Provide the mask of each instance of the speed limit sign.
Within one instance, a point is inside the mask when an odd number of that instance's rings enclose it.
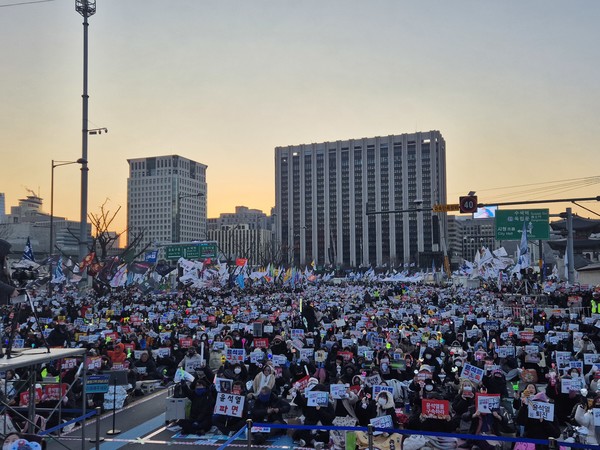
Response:
[[[478,208],[478,201],[477,196],[460,196],[459,201],[460,213],[475,213]]]

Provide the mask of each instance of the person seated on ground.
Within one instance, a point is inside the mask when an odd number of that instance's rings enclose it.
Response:
[[[529,418],[529,402],[525,402],[519,410],[516,420],[517,424],[524,427],[524,433],[523,437],[535,439],[541,439],[546,440],[550,437],[554,437],[556,438],[560,436],[560,429],[558,424],[557,411],[557,406],[555,403],[555,413],[554,420],[550,421],[542,419]],[[541,392],[530,398],[533,402],[549,402],[550,400],[546,394]]]
[[[304,393],[297,393],[294,399],[294,403],[301,408],[304,419],[304,425],[315,425],[314,430],[296,430],[294,433],[294,440],[298,442],[300,447],[304,447],[306,444],[313,445],[316,447],[321,446],[329,442],[329,431],[318,430],[318,424],[327,426],[331,426],[335,415],[335,411],[330,401],[327,405],[317,406],[308,406],[307,391]],[[328,390],[323,384],[315,384],[308,392],[328,392]],[[310,378],[316,382],[316,379]]]
[[[243,411],[241,417],[230,416],[219,414],[214,414],[212,420],[213,428],[215,428],[223,434],[231,436],[245,425],[248,415],[248,401],[245,399]],[[234,381],[232,387],[231,393],[235,395],[246,396],[245,384],[239,381]]]
[[[186,372],[192,373],[196,370],[205,367],[205,362],[202,358],[197,352],[195,347],[189,347],[183,359],[179,362],[178,366],[183,367]]]
[[[154,360],[148,351],[143,351],[140,356],[139,360],[136,360],[133,365],[133,369],[136,374],[136,381],[155,380],[160,379],[160,375],[157,371],[156,364]]]
[[[275,376],[273,372],[273,367],[269,364],[265,364],[263,367],[261,372],[256,375],[253,381],[253,391],[255,396],[260,392],[263,387],[268,387],[270,392],[274,388],[276,381]]]
[[[189,419],[178,420],[177,425],[181,426],[181,430],[182,434],[189,434],[202,435],[211,429],[212,423],[212,419],[215,401],[215,394],[208,382],[204,379],[195,379],[189,387],[186,382],[182,382],[181,385],[184,395],[191,401]]]
[[[600,442],[600,431],[599,427],[596,427],[594,421],[594,414],[593,409],[600,407],[600,396],[595,395],[584,391],[587,395],[582,397],[581,403],[576,406],[575,415],[574,413],[575,420],[579,426],[586,427],[588,431],[584,443],[588,445],[598,445]]]
[[[116,363],[124,363],[127,358],[127,354],[125,351],[125,347],[123,343],[118,343],[114,346],[114,350],[108,350],[107,355],[113,365]]]
[[[289,403],[272,392],[268,386],[263,386],[258,392],[249,413],[254,423],[277,423],[281,424],[285,423],[283,415],[288,413],[291,408]],[[256,445],[260,445],[266,441],[267,436],[271,436],[285,434],[285,430],[272,428],[269,433],[257,432],[252,434],[253,441]]]

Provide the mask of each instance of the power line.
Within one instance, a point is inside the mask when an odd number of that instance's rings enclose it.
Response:
[[[5,7],[9,7],[26,5],[33,4],[48,2],[54,1],[56,0],[34,0],[32,1],[23,2],[8,4],[4,4],[0,5],[0,8]]]

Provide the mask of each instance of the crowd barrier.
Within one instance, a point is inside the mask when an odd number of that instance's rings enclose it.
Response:
[[[366,432],[368,436],[369,446],[369,450],[373,450],[373,436],[375,432],[380,432],[392,434],[394,433],[406,436],[413,435],[418,435],[435,437],[454,438],[475,441],[490,440],[500,442],[537,444],[547,446],[550,450],[562,448],[587,449],[600,450],[600,445],[592,445],[560,441],[554,438],[544,439],[534,439],[519,437],[511,437],[484,435],[461,434],[427,431],[418,431],[405,429],[385,428],[381,428],[372,426],[364,427],[308,425],[298,425],[258,423],[254,423],[249,419],[243,430],[251,429],[253,427],[262,427],[274,429],[314,430],[339,431],[359,431]],[[247,439],[248,450],[252,445],[252,441],[251,433],[248,433]],[[226,446],[234,440],[233,437],[225,443],[217,450],[224,450]]]

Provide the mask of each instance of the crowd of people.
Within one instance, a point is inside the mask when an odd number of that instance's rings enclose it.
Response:
[[[140,383],[151,381],[164,385],[175,383],[177,396],[190,398],[189,413],[171,425],[185,434],[236,433],[250,417],[255,424],[291,423],[316,426],[313,430],[298,429],[292,434],[297,446],[341,449],[352,443],[359,449],[367,446],[365,434],[318,430],[318,425],[368,426],[489,436],[487,440],[472,440],[377,433],[378,448],[495,448],[504,445],[493,436],[510,436],[543,439],[553,437],[566,439],[572,428],[587,445],[599,443],[594,412],[600,410],[600,353],[600,313],[595,309],[600,290],[556,286],[546,295],[527,296],[482,288],[391,283],[343,283],[338,285],[324,284],[297,287],[259,286],[246,288],[182,289],[175,292],[143,294],[133,289],[122,289],[100,297],[65,290],[49,298],[31,293],[38,320],[33,320],[29,305],[2,307],[5,330],[17,321],[15,347],[85,347],[87,369],[92,372],[127,371],[130,395],[140,395]],[[79,407],[85,399],[89,406],[104,406],[103,394],[83,395],[79,381],[82,371],[81,363],[62,360],[44,366],[37,379],[55,376],[74,388],[55,396],[41,389],[39,404]],[[24,386],[18,382],[29,374],[7,370],[0,385],[3,400],[12,405],[23,401]],[[260,444],[285,430],[265,426],[252,429],[254,442]]]

